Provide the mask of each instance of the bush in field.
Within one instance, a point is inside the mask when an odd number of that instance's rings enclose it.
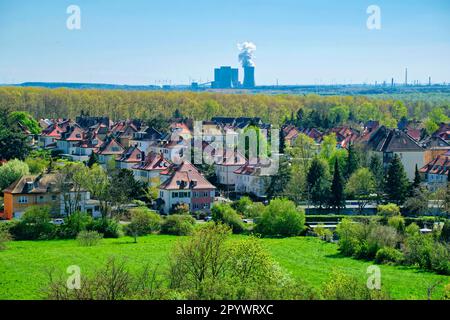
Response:
[[[140,207],[131,210],[131,221],[125,228],[125,233],[130,236],[134,237],[134,241],[137,242],[137,237],[140,236],[149,234],[153,232],[160,231],[161,227],[162,220],[160,215],[144,207]]]
[[[263,203],[259,202],[254,202],[251,206],[247,208],[247,211],[245,215],[246,218],[251,218],[256,219],[260,217],[264,211],[265,207],[265,206]]]
[[[228,204],[217,204],[212,207],[211,211],[212,215],[212,219],[216,222],[220,222],[226,224],[232,229],[233,233],[237,234],[242,233],[245,229],[244,225],[240,217],[236,211]]]
[[[354,255],[358,248],[360,247],[361,243],[365,238],[365,232],[364,227],[361,223],[357,223],[347,218],[343,218],[336,228],[336,233],[339,239],[338,241],[338,245],[340,252],[346,256],[350,256]]]
[[[208,223],[197,229],[192,237],[185,241],[179,243],[174,249],[171,255],[169,277],[170,289],[183,292],[188,299],[299,299],[310,299],[316,296],[312,289],[302,283],[297,283],[290,279],[272,259],[260,240],[254,237],[249,237],[238,241],[228,242],[231,229],[225,224]]]
[[[12,237],[7,228],[2,228],[0,225],[0,251],[3,250],[5,250],[7,246],[7,243],[12,240]]]
[[[191,212],[189,210],[189,205],[185,203],[179,203],[172,209],[170,213],[176,215],[187,215]]]
[[[267,237],[287,237],[300,235],[304,228],[305,218],[304,210],[297,208],[292,201],[285,199],[273,199],[269,205],[265,207],[264,211],[259,219],[255,229],[255,232]]]
[[[388,225],[396,230],[399,234],[403,234],[405,231],[406,226],[405,225],[405,220],[402,216],[398,215],[394,216],[393,216],[388,219]]]
[[[399,216],[400,214],[400,209],[398,205],[391,203],[384,205],[379,205],[377,208],[377,214],[382,217],[384,222],[387,222],[389,218],[395,216]]]
[[[405,261],[407,264],[419,266],[421,268],[431,270],[431,255],[434,248],[434,243],[433,239],[431,235],[422,235],[421,233],[409,236],[405,240],[404,247]]]
[[[404,257],[401,251],[394,249],[395,248],[385,247],[387,248],[382,248],[378,250],[375,256],[375,262],[379,264],[388,264],[392,263],[397,264],[401,264],[404,258]]]
[[[237,213],[246,217],[247,217],[248,211],[253,204],[252,200],[249,197],[245,196],[243,197],[242,197],[238,200],[234,202],[233,202],[232,206],[234,210],[236,210]]]
[[[84,230],[86,231],[81,231],[77,236],[76,238],[80,246],[94,246],[98,244],[100,244],[99,243],[103,237],[103,235],[95,231],[88,231]]]
[[[377,251],[382,248],[394,248],[398,242],[398,235],[395,229],[389,226],[386,226],[374,224],[370,226],[370,230],[367,238],[368,250],[368,254],[366,258],[371,259],[375,258]]]
[[[372,290],[367,287],[366,283],[360,281],[356,278],[346,275],[340,272],[334,271],[331,275],[331,279],[327,282],[322,290],[322,295],[324,299],[329,300],[385,300],[389,299],[388,294],[382,290]]]
[[[76,212],[65,218],[64,223],[58,227],[58,237],[64,239],[72,239],[76,238],[78,234],[82,231],[86,230],[89,225],[92,224],[92,217],[85,213],[80,212]]]
[[[430,254],[431,269],[439,274],[450,275],[450,245],[436,242],[433,249]]]
[[[120,226],[118,222],[116,220],[112,219],[105,218],[101,218],[99,219],[95,219],[87,226],[87,230],[92,231],[96,231],[99,233],[103,234],[104,239],[105,238],[118,238],[120,235]]]
[[[406,227],[405,230],[405,234],[409,236],[419,235],[420,233],[420,228],[416,223],[412,223]]]
[[[50,213],[50,208],[43,206],[33,206],[26,209],[20,221],[14,225],[10,228],[10,232],[15,240],[46,240],[55,238],[56,229],[55,225],[51,224]]]
[[[333,240],[333,232],[330,230],[325,228],[323,224],[322,225],[318,225],[315,229],[314,227],[314,233],[320,238],[325,241],[330,242]]]
[[[440,241],[450,243],[450,221],[448,218],[445,222],[440,234]]]
[[[193,232],[195,221],[195,219],[189,215],[170,215],[166,217],[161,226],[161,233],[164,234],[184,236],[185,235],[189,235]]]

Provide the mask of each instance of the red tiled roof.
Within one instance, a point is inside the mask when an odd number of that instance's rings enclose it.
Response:
[[[142,161],[134,166],[133,165],[133,169],[148,171],[157,170],[166,170],[171,166],[171,162],[165,159],[162,154],[157,154],[153,152],[151,152],[145,157],[144,161]]]
[[[169,190],[178,190],[187,189],[196,190],[215,189],[215,186],[208,182],[195,167],[190,162],[184,162],[179,165],[173,165],[171,168],[172,173],[170,178],[163,183],[159,186],[160,189]]]

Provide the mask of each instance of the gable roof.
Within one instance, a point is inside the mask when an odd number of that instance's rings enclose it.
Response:
[[[98,154],[107,155],[119,155],[123,153],[124,151],[124,147],[115,139],[110,137],[99,147]],[[113,150],[116,149],[118,150]]]
[[[422,173],[433,174],[444,175],[448,175],[450,170],[450,150],[446,153],[438,156],[419,170]]]
[[[179,165],[174,165],[170,168],[171,176],[163,183],[159,187],[159,189],[166,190],[194,190],[215,189],[215,186],[210,183],[191,163],[187,162],[183,162]]]
[[[144,157],[144,153],[136,146],[132,146],[125,150],[122,154],[116,161],[123,162],[133,163],[137,163],[142,161]]]
[[[144,160],[133,166],[133,169],[147,171],[159,170],[158,171],[166,170],[171,166],[171,162],[164,158],[163,154],[158,154],[154,152],[150,152],[145,158]]]
[[[35,194],[46,193],[52,190],[53,192],[57,191],[56,185],[57,183],[57,174],[42,174],[40,175],[26,175],[17,180],[4,190],[3,191],[4,193],[17,194]]]
[[[384,126],[381,126],[371,135],[367,143],[367,144],[372,150],[380,152],[422,152],[425,150],[415,140],[406,133],[400,130],[396,129],[389,129]]]

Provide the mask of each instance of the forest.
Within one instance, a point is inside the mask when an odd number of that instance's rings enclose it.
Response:
[[[425,96],[406,95],[393,97],[341,96],[297,95],[229,94],[211,92],[143,91],[57,89],[6,87],[0,87],[0,109],[8,111],[27,111],[35,118],[73,118],[83,111],[88,112],[93,116],[100,115],[108,116],[113,120],[138,118],[142,119],[169,118],[176,114],[197,120],[204,120],[216,116],[254,116],[261,117],[263,121],[278,125],[296,116],[300,108],[302,113],[310,115],[314,110],[314,118],[324,121],[318,127],[324,127],[352,122],[364,122],[370,120],[376,120],[389,127],[395,127],[402,118],[436,123],[447,120],[450,115],[450,98],[444,95],[435,96],[429,99]]]

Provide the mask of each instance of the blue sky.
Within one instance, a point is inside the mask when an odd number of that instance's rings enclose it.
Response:
[[[274,84],[278,78],[279,84],[353,83],[390,81],[391,76],[399,82],[403,82],[405,66],[409,68],[409,79],[424,82],[432,75],[433,82],[450,82],[450,0],[356,0],[336,1],[314,0],[194,0],[39,0],[0,0],[0,83],[18,83],[28,81],[92,82],[126,84],[152,84],[165,82],[188,83],[190,79],[201,81],[212,80],[214,67],[221,65],[239,66],[237,43],[250,40],[258,46],[255,55],[257,84]],[[381,30],[370,30],[366,28],[367,7],[374,4],[381,8]],[[66,29],[67,7],[72,4],[78,5],[81,10],[81,30]]]

